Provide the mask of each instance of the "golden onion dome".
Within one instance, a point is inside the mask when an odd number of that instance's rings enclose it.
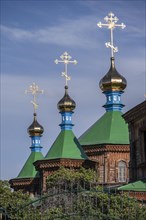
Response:
[[[58,102],[57,106],[58,108],[61,112],[66,111],[73,111],[75,109],[76,105],[75,101],[73,99],[72,100],[68,94],[68,86],[65,86],[65,93],[63,98]]]
[[[118,72],[115,67],[115,64],[114,57],[111,57],[111,66],[107,74],[100,80],[99,85],[102,91],[121,91],[125,89],[127,85],[127,82],[125,78],[120,74]]]
[[[44,128],[38,123],[36,118],[37,114],[35,112],[34,115],[34,119],[33,123],[29,126],[27,130],[30,136],[41,136],[44,131]]]

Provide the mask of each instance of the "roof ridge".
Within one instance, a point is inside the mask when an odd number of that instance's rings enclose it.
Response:
[[[111,120],[109,134],[109,140],[112,140],[112,134],[114,127],[113,128],[114,118],[113,117],[115,113],[117,114],[121,114],[122,116],[122,113],[118,111],[112,111],[112,114],[110,114],[110,120]]]
[[[65,132],[61,132],[64,130],[61,130],[60,135],[62,134],[62,146],[63,146],[64,146],[65,142]],[[64,148],[62,147],[61,150],[61,157],[62,157],[64,152]],[[59,138],[59,135],[58,136]]]
[[[109,123],[110,127],[108,136],[109,140],[111,139],[111,135],[112,125],[113,115],[113,111],[111,115],[110,113],[110,125]]]
[[[66,135],[65,134],[67,133],[63,132],[63,146],[64,146],[65,146],[66,142],[66,141],[65,138],[66,140]],[[63,148],[62,146],[62,157],[64,155],[65,151],[64,147]]]

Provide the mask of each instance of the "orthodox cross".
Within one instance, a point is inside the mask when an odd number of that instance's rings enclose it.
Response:
[[[57,64],[60,63],[64,63],[65,65],[65,70],[66,71],[62,72],[62,76],[66,77],[65,78],[65,84],[67,87],[67,81],[71,79],[70,75],[69,77],[67,71],[67,65],[70,63],[77,64],[77,61],[75,60],[72,61],[71,59],[72,57],[66,52],[65,52],[60,56],[61,60],[56,59],[54,62]]]
[[[36,109],[38,108],[38,105],[36,101],[38,93],[39,94],[43,94],[44,91],[39,89],[39,87],[34,83],[31,84],[33,85],[30,85],[28,90],[25,90],[26,95],[27,93],[31,93],[33,96],[33,100],[31,102],[33,105],[34,109],[34,113],[36,113]]]
[[[113,40],[113,29],[117,27],[121,27],[123,29],[127,26],[123,23],[119,24],[116,24],[119,19],[115,16],[114,18],[114,14],[111,12],[103,19],[108,23],[106,24],[102,24],[100,21],[97,25],[99,28],[106,27],[109,29],[110,29],[110,42],[105,43],[106,47],[109,48],[110,46],[111,50],[111,56],[114,57],[114,52],[118,52],[118,47],[114,47]]]

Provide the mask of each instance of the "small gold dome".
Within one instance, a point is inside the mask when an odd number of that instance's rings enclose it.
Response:
[[[76,105],[75,101],[71,99],[69,95],[68,94],[68,86],[65,86],[65,93],[63,98],[58,102],[57,106],[58,108],[61,112],[66,111],[73,111],[75,109]]]
[[[44,128],[37,122],[36,115],[38,114],[34,113],[34,119],[33,123],[29,126],[27,130],[30,136],[41,136],[44,131]]]
[[[125,89],[127,85],[127,81],[126,80],[122,75],[118,73],[115,67],[114,57],[111,57],[111,66],[107,74],[100,80],[99,85],[102,91],[121,91]]]

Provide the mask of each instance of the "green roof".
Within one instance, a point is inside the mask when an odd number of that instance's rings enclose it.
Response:
[[[110,111],[112,112],[107,112],[98,120],[78,139],[81,145],[86,145],[105,144],[129,144],[129,137],[128,126],[122,116],[122,113],[118,111]]]
[[[35,161],[40,160],[44,158],[41,152],[31,152],[30,156],[29,157],[24,165],[17,178],[33,178],[38,176],[38,172],[35,170],[35,166],[33,164]]]
[[[50,149],[45,158],[46,159],[53,159],[62,158],[79,159],[88,159],[87,155],[84,152],[77,139],[73,133],[72,130],[61,130],[61,131],[53,144]]]
[[[119,187],[118,190],[127,191],[134,191],[145,192],[146,190],[146,179],[142,179],[144,180],[135,181],[137,182],[130,183],[126,185]]]

